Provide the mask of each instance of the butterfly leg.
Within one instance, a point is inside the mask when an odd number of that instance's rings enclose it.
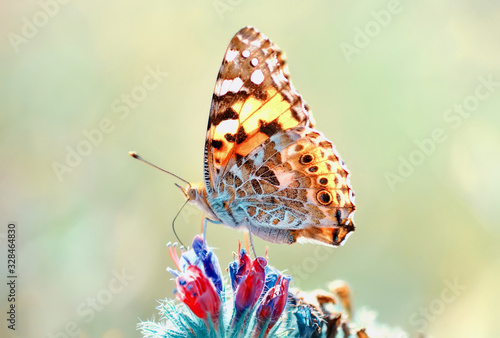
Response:
[[[203,233],[203,246],[206,247],[207,247],[206,242],[206,235],[207,225],[209,221],[214,224],[221,224],[223,223],[219,221],[215,221],[210,219],[206,217],[204,218]]]
[[[250,240],[250,244],[253,252],[254,253],[254,257],[257,258],[256,250],[255,250],[253,242],[253,238],[250,225],[247,218],[246,222],[248,225],[248,231]]]

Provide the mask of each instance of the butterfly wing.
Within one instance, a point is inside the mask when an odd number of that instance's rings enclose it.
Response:
[[[205,149],[205,186],[209,195],[219,183],[221,179],[237,160],[248,155],[251,151],[278,132],[303,125],[313,126],[312,117],[302,98],[290,83],[284,55],[268,38],[252,27],[244,27],[233,37],[226,51],[216,82],[210,112]]]
[[[240,221],[248,220],[253,233],[269,241],[281,243],[310,242],[336,246],[342,243],[350,232],[354,230],[353,215],[355,208],[353,191],[350,184],[349,173],[332,143],[321,133],[309,127],[302,126],[277,133],[256,148],[243,159],[238,160],[224,178],[217,193],[221,194],[225,190],[234,191],[235,199],[230,203],[234,215],[240,215]]]
[[[205,149],[205,186],[209,203],[216,209],[219,218],[228,225],[237,226],[247,224],[253,233],[271,242],[288,243],[306,241],[338,246],[354,228],[352,216],[355,209],[354,197],[349,180],[349,174],[331,142],[314,129],[312,116],[301,96],[293,87],[290,81],[283,53],[266,37],[251,27],[245,27],[233,37],[225,54],[215,87],[209,119]]]

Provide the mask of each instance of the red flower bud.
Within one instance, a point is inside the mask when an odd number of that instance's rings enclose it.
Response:
[[[186,271],[178,277],[176,278],[177,294],[178,299],[185,303],[197,317],[204,319],[209,315],[214,323],[217,323],[221,304],[221,301],[212,282],[206,277],[198,267],[192,265],[187,267]]]
[[[256,312],[257,324],[257,328],[256,333],[260,333],[265,328],[267,334],[272,327],[273,327],[280,317],[287,303],[289,280],[282,277],[277,283],[277,284],[268,290],[262,300]]]
[[[235,295],[235,307],[238,312],[241,313],[253,307],[261,295],[265,282],[265,266],[267,265],[267,261],[263,257],[259,257],[252,262],[252,265],[247,275],[242,277],[237,287]]]

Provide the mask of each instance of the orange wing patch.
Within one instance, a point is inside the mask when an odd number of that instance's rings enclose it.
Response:
[[[284,54],[267,37],[250,27],[246,27],[238,32],[231,41],[224,57],[215,86],[208,126],[205,150],[205,169],[209,174],[205,176],[206,187],[215,187],[221,180],[226,171],[236,162],[237,158],[244,157],[275,133],[302,125],[312,126],[312,117],[300,95],[293,87],[289,80]]]
[[[298,126],[302,122],[299,117],[292,114],[291,105],[275,88],[271,87],[266,92],[266,101],[261,101],[250,95],[245,101],[233,104],[231,108],[238,115],[238,119],[233,119],[221,121],[217,126],[212,125],[208,132],[212,137],[212,156],[217,166],[224,168],[230,167],[237,157],[246,157],[251,151],[264,142],[271,136],[277,132]]]

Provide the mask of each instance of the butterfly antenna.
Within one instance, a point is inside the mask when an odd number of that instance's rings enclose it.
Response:
[[[186,180],[174,174],[155,165],[144,159],[135,152],[133,151],[132,151],[128,153],[130,156],[143,162],[168,174],[169,174],[174,177],[185,183],[190,187],[191,187],[191,183]],[[181,245],[185,247],[185,246],[180,239],[176,232],[175,227],[175,222],[180,213],[185,206],[189,200],[188,198],[186,201],[179,210],[175,216],[172,222],[172,228],[175,236]],[[186,193],[182,187],[180,187],[176,182],[175,185],[180,188],[182,192],[186,195]]]
[[[168,174],[169,174],[174,177],[185,183],[190,187],[191,187],[191,183],[184,179],[174,174],[155,165],[144,159],[135,152],[134,151],[130,151],[129,154],[130,156],[143,162]]]
[[[186,247],[182,242],[176,232],[175,227],[175,222],[180,213],[185,206],[189,201],[190,200],[186,200],[175,216],[172,222],[172,226],[173,232],[175,236],[179,242],[183,247]]]

